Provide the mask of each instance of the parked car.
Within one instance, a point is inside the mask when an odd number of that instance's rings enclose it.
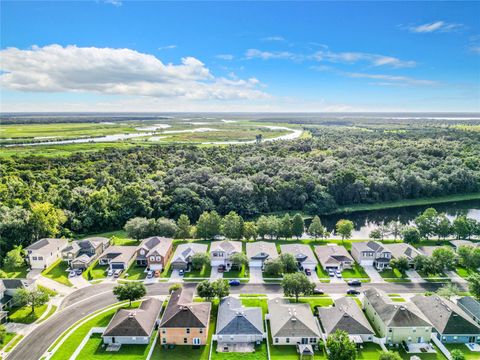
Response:
[[[237,279],[233,279],[235,280],[230,280],[229,283],[230,286],[239,286],[241,284],[239,280]]]
[[[361,292],[356,289],[348,289],[346,293],[350,295],[359,295],[360,293]]]
[[[160,277],[161,272],[158,270],[157,269],[154,273],[154,276],[158,278],[159,277]]]
[[[75,277],[76,275],[76,271],[74,270],[70,270],[69,273],[69,277]]]
[[[179,270],[179,275],[182,276],[184,275],[185,271],[182,269]]]
[[[153,271],[151,270],[147,272],[147,276],[145,276],[149,279],[151,279],[153,276]]]
[[[309,269],[305,269],[305,273],[308,277],[309,276],[311,275],[311,270]]]
[[[113,276],[114,272],[112,269],[109,269],[107,273],[108,278],[109,277]]]
[[[323,289],[320,289],[316,288],[313,290],[313,294],[318,295],[323,295],[324,293]]]
[[[328,273],[330,277],[334,277],[335,275],[335,274],[334,270],[329,270]]]
[[[218,272],[221,273],[222,273],[226,270],[224,265],[219,265],[218,268]]]
[[[342,278],[342,276],[341,271],[337,270],[336,269],[335,274],[338,278]]]
[[[114,272],[113,276],[115,277],[113,278],[118,278],[122,272],[122,270],[120,269],[116,269]]]
[[[361,286],[361,284],[362,284],[360,280],[350,280],[349,282],[348,280],[348,285],[351,286]]]
[[[76,269],[76,275],[81,275],[83,271],[82,269]]]
[[[214,238],[214,240],[225,240],[225,237],[221,235],[215,235]]]

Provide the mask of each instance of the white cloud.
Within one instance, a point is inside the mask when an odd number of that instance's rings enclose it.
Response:
[[[191,57],[181,58],[181,64],[165,64],[153,55],[142,53],[129,49],[121,49],[68,46],[64,47],[55,44],[42,47],[35,46],[27,50],[8,48],[0,51],[1,61],[0,84],[3,88],[19,91],[44,92],[93,92],[120,95],[135,95],[157,97],[173,97],[198,100],[207,99],[248,99],[265,98],[269,96],[256,88],[259,82],[256,78],[232,80],[213,76],[209,69],[198,59]]]
[[[471,45],[469,48],[470,51],[476,54],[480,54],[480,45]]]
[[[215,56],[217,57],[216,58],[223,60],[225,60],[230,61],[234,59],[234,56],[230,54],[219,54]]]
[[[281,36],[276,35],[278,36],[273,36],[265,37],[260,40],[264,41],[285,41],[285,38]]]
[[[264,51],[256,49],[248,49],[245,54],[245,58],[250,59],[258,58],[264,60],[276,59],[299,60],[303,59],[305,57],[302,55],[293,53],[285,51]]]
[[[378,80],[377,85],[413,85],[432,86],[436,86],[441,84],[436,81],[421,79],[411,78],[413,77],[391,75],[383,74],[375,74],[352,72],[347,72],[342,74],[351,78],[360,78],[367,79]]]
[[[121,6],[122,4],[122,0],[103,0],[104,3],[116,6]]]
[[[450,23],[443,21],[434,21],[436,22],[427,23],[419,25],[411,26],[408,27],[409,30],[414,33],[423,33],[444,32],[452,32],[461,30],[463,26],[462,24]]]
[[[169,50],[177,48],[177,45],[173,44],[170,45],[162,46],[157,49],[159,50]]]

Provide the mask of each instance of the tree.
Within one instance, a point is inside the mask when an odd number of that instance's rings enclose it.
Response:
[[[214,281],[213,280],[212,285],[214,290],[215,296],[219,299],[220,299],[229,295],[230,287],[229,283],[227,279],[218,279]]]
[[[291,237],[292,235],[292,225],[290,217],[287,212],[287,214],[280,220],[279,227],[278,236],[286,239]]]
[[[376,240],[380,240],[382,238],[382,234],[380,230],[378,229],[374,229],[370,232],[369,237],[370,238]]]
[[[230,260],[232,263],[234,265],[240,268],[243,266],[246,266],[248,263],[248,258],[243,252],[239,252],[231,255]]]
[[[165,218],[160,218],[156,220],[155,225],[155,233],[159,236],[170,238],[174,237],[178,230],[177,226],[174,220],[169,219]]]
[[[468,280],[468,283],[469,291],[473,296],[479,300],[480,300],[480,273],[476,273],[474,274],[469,276],[467,280]]]
[[[434,231],[437,235],[440,240],[440,238],[444,239],[452,234],[452,226],[450,221],[444,213],[441,213],[438,217],[436,226]]]
[[[215,289],[212,284],[209,280],[205,280],[201,282],[200,282],[197,287],[197,295],[202,298],[206,299],[207,301],[211,301],[216,295]]]
[[[140,299],[146,295],[146,288],[143,283],[135,282],[126,282],[128,283],[118,285],[113,288],[113,293],[119,301],[124,301],[129,300],[129,305],[131,308],[132,301]]]
[[[397,269],[401,274],[405,274],[408,269],[410,268],[408,259],[406,257],[402,256],[397,259],[394,259],[390,260],[390,265],[393,269]]]
[[[269,222],[267,217],[262,215],[263,216],[260,216],[256,223],[257,231],[258,234],[261,238],[263,241],[265,238],[265,236],[269,234]]]
[[[17,246],[16,246],[6,254],[6,256],[4,260],[4,265],[5,269],[12,271],[20,268],[25,265],[24,254],[24,250],[23,250],[21,245]]]
[[[466,268],[471,269],[476,269],[480,267],[480,247],[475,248],[471,246],[460,246],[457,251],[458,256],[460,265]]]
[[[223,233],[227,238],[231,239],[235,239],[239,240],[243,237],[244,225],[243,218],[233,211],[232,211],[224,217],[222,221],[222,225]]]
[[[203,212],[200,217],[196,225],[197,232],[197,236],[204,239],[211,239],[220,234],[221,232],[221,218],[216,211],[210,212]]]
[[[125,224],[124,229],[129,237],[139,240],[147,237],[153,235],[153,230],[154,224],[149,219],[142,217],[136,217],[128,220]]]
[[[2,344],[3,345],[5,341],[6,335],[7,334],[6,327],[2,324],[0,324],[0,344]]]
[[[272,277],[279,277],[282,275],[283,271],[283,265],[282,261],[278,258],[273,260],[268,260],[265,262],[264,273]]]
[[[400,221],[392,221],[388,223],[388,226],[390,230],[390,234],[393,236],[395,241],[400,237],[405,227]]]
[[[257,236],[257,227],[254,221],[248,221],[244,223],[244,229],[243,234],[245,239],[248,240],[256,240]]]
[[[342,238],[342,242],[346,239],[347,239],[351,238],[353,229],[354,229],[354,225],[352,221],[343,219],[337,222],[336,227],[336,231]]]
[[[37,288],[35,289],[28,289],[24,288],[18,290],[13,297],[13,303],[19,304],[21,306],[30,306],[32,314],[34,312],[36,307],[43,305],[49,301],[49,294],[45,291]]]
[[[385,237],[389,235],[391,232],[391,231],[388,225],[382,223],[378,228],[379,234],[380,232],[381,240],[383,241]]]
[[[197,270],[201,270],[204,266],[208,265],[210,261],[209,257],[207,253],[195,253],[192,257],[191,261],[192,263],[192,269]]]
[[[438,270],[438,272],[442,272],[446,270],[450,270],[454,269],[456,256],[454,252],[451,248],[447,247],[441,247],[434,250],[432,254],[432,259],[435,265]]]
[[[36,202],[31,204],[31,208],[30,225],[35,239],[37,240],[44,237],[54,237],[60,232],[61,226],[65,223],[67,219],[63,211],[54,207],[54,205],[48,202],[40,203]]]
[[[331,334],[327,337],[326,346],[327,350],[327,358],[330,360],[355,360],[357,355],[356,351],[356,347],[354,342],[350,340],[349,335],[346,331],[338,330]]]
[[[175,291],[182,288],[183,287],[182,284],[178,283],[174,283],[176,284],[172,284],[168,289],[169,294],[170,294]]]
[[[469,239],[473,233],[474,229],[472,229],[472,224],[466,216],[462,215],[463,216],[458,216],[453,222],[453,233],[456,235],[457,239]]]
[[[460,294],[460,290],[456,285],[451,283],[448,283],[444,285],[439,289],[436,291],[437,295],[444,297],[449,299]]]
[[[312,294],[315,287],[315,284],[309,280],[307,276],[303,273],[298,272],[290,274],[285,274],[281,283],[285,296],[294,296],[297,303],[300,295],[302,294],[306,296]]]
[[[466,358],[464,353],[459,349],[454,349],[450,352],[451,356],[451,359],[454,360],[465,360]]]
[[[385,351],[387,352],[382,352],[379,358],[379,360],[402,360],[402,358],[397,352],[389,351]]]
[[[420,242],[421,238],[419,230],[417,228],[409,226],[405,228],[402,232],[402,234],[404,242],[410,244],[414,244]]]
[[[279,257],[280,260],[282,264],[283,272],[286,273],[293,273],[297,271],[297,262],[295,258],[292,254],[288,253],[282,253]]]
[[[293,218],[292,223],[292,235],[296,237],[297,237],[298,240],[303,234],[304,232],[304,222],[302,217],[301,214],[297,213]]]
[[[316,239],[319,237],[323,237],[325,232],[325,229],[322,224],[320,219],[319,216],[315,216],[312,220],[312,221],[308,228],[308,234],[312,236]]]
[[[437,211],[433,208],[428,208],[419,216],[414,220],[416,226],[420,234],[420,236],[428,240],[429,236],[433,235],[437,226],[438,220],[438,215]]]
[[[178,219],[177,222],[177,232],[176,237],[179,238],[183,239],[190,238],[192,229],[191,227],[190,220],[187,215],[183,214],[181,214]]]

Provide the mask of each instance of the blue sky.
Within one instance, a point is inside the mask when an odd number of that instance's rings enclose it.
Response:
[[[51,2],[1,1],[1,58],[0,69],[1,103],[3,111],[480,111],[480,3],[476,2],[236,2],[150,2],[109,0],[111,1]]]

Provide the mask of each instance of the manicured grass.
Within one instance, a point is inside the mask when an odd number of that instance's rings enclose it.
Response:
[[[356,263],[351,267],[353,268],[349,269],[346,269],[342,271],[342,277],[345,279],[357,279],[359,278],[368,279],[369,277],[365,271],[364,271],[363,267]]]
[[[115,313],[122,307],[116,307],[118,308],[113,308],[101,314],[99,314],[86,322],[77,328],[63,343],[53,355],[51,358],[53,360],[60,360],[69,359],[75,350],[78,345],[82,340],[88,333],[92,327],[106,327]],[[139,302],[136,302],[132,304],[133,309],[134,308],[139,306]],[[128,309],[128,305],[123,307]]]
[[[325,271],[319,263],[317,267],[316,266],[316,271],[318,276],[320,279],[324,278],[326,280],[330,281],[330,278],[326,270]]]
[[[40,323],[47,320],[50,317],[56,312],[57,308],[57,306],[56,305],[52,305],[49,310],[47,314],[39,321],[37,322]]]
[[[384,280],[388,282],[409,282],[411,281],[406,274],[402,274],[396,269],[384,269],[383,271],[379,271],[379,273]]]
[[[262,310],[263,317],[267,312],[268,314],[268,300],[265,298],[242,298],[241,301],[244,307],[260,307]]]
[[[133,280],[140,280],[145,279],[147,273],[145,272],[146,268],[141,266],[136,266],[135,262],[133,262],[126,272],[123,272],[121,277],[126,279]],[[128,274],[128,277],[124,275]]]
[[[379,345],[372,343],[362,343],[362,349],[357,350],[357,359],[370,360],[378,360],[382,352],[382,350]]]
[[[29,270],[27,266],[25,265],[20,268],[10,271],[8,271],[4,269],[2,269],[5,273],[7,278],[26,278],[27,274]]]
[[[151,341],[149,345],[122,345],[118,352],[107,352],[103,346],[103,342],[101,334],[93,334],[80,352],[77,358],[80,359],[105,360],[140,360],[146,358],[150,349],[153,344],[153,339],[158,335],[156,331],[152,336]]]
[[[469,276],[474,274],[478,272],[477,271],[463,267],[459,266],[457,266],[456,269],[457,274],[461,277],[464,278],[468,278]]]
[[[48,268],[41,273],[45,276],[49,278],[62,284],[68,286],[73,286],[69,280],[68,277],[68,271],[67,273],[68,266],[67,262],[63,261],[60,259],[53,264]]]
[[[12,350],[24,336],[25,335],[18,335],[9,343],[8,343],[4,350],[6,352],[8,352]]]
[[[449,351],[451,351],[455,349],[461,350],[464,353],[466,360],[478,360],[479,356],[479,354],[480,353],[471,351],[463,344],[444,344]]]
[[[303,297],[299,298],[298,303],[308,303],[313,311],[315,311],[315,308],[318,307],[330,306],[333,305],[333,300],[329,297]],[[295,299],[293,298],[288,298],[288,299],[291,303],[295,303]]]
[[[15,307],[10,311],[9,316],[10,321],[20,323],[26,324],[30,324],[36,321],[47,309],[48,305],[46,304],[35,308],[33,313],[30,306],[20,307]]]
[[[214,350],[213,348],[212,353],[211,360],[233,360],[237,359],[248,360],[267,360],[267,346],[265,341],[260,345],[255,346],[255,352],[249,353],[218,353],[215,351],[216,343],[214,343]]]
[[[249,276],[245,274],[247,273],[248,275],[248,271],[247,266],[243,265],[240,270],[232,270],[225,272],[224,271],[223,277],[229,279],[236,279],[245,278]]]
[[[41,285],[37,285],[37,287],[38,289],[43,291],[47,293],[50,297],[53,297],[57,295],[58,293],[56,291],[49,288],[45,287]]]
[[[16,333],[13,333],[7,332],[5,336],[4,340],[1,344],[0,342],[0,351],[6,345],[15,337]]]
[[[209,278],[211,273],[211,266],[209,263],[208,265],[204,265],[201,270],[192,270],[188,272],[185,272],[184,278]]]
[[[443,354],[439,349],[435,347],[437,351],[436,353],[431,353],[425,354],[421,353],[417,354],[409,354],[404,351],[401,347],[398,351],[396,350],[402,358],[402,359],[406,360],[410,360],[411,356],[415,355],[419,357],[422,360],[446,360],[445,356]]]
[[[100,265],[99,266],[98,261],[96,261],[82,273],[82,275],[86,280],[90,280],[101,279],[106,278],[107,274],[108,265]]]
[[[127,233],[123,230],[117,230],[115,231],[111,231],[99,233],[91,234],[83,234],[80,236],[81,238],[96,237],[103,237],[107,238],[112,239],[112,241],[111,245],[122,246],[134,246],[139,244],[139,241],[136,240],[128,237]]]

